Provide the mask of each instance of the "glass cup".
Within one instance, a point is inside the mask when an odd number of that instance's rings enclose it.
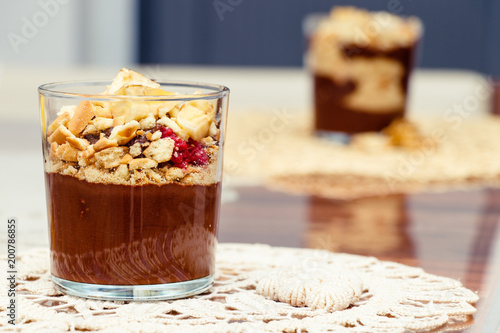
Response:
[[[229,89],[219,85],[179,82],[158,82],[163,90],[176,92],[170,95],[116,96],[101,94],[111,82],[73,82],[51,83],[39,86],[44,164],[50,240],[50,258],[52,279],[58,289],[68,294],[88,298],[112,300],[156,300],[186,297],[206,291],[213,283],[220,205],[223,152]]]
[[[421,38],[422,24],[417,17],[402,18],[387,12],[371,12],[351,7],[335,7],[330,14],[321,16],[316,14],[305,19],[303,28],[307,43],[306,63],[312,75],[314,108],[314,129],[319,136],[330,138],[335,141],[347,143],[352,134],[381,131],[395,119],[404,117],[405,113],[409,80],[414,64],[416,47]]]

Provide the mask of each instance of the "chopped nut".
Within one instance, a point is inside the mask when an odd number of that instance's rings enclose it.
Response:
[[[71,116],[69,112],[65,112],[60,115],[51,123],[47,129],[47,135],[50,136],[60,125],[67,126],[68,123],[71,118]]]
[[[147,140],[151,141],[155,141],[161,138],[162,134],[161,131],[157,131],[153,133],[150,132],[146,133],[146,136]]]
[[[117,147],[118,145],[117,141],[115,140],[111,140],[103,136],[93,145],[94,150],[97,152],[108,148]]]
[[[139,121],[141,130],[142,129],[149,129],[155,126],[156,122],[156,118],[152,115],[154,114],[149,114],[146,118],[142,119]]]
[[[144,169],[153,168],[157,166],[157,162],[154,160],[147,158],[136,158],[129,162],[129,166],[130,170]]]
[[[69,121],[68,126],[69,131],[76,135],[80,134],[85,128],[90,121],[94,116],[93,105],[88,101],[82,101],[77,107],[73,116],[71,120]]]
[[[150,139],[148,140],[153,141],[159,140],[162,136],[162,132],[161,131],[157,131],[152,134]]]
[[[206,137],[200,140],[200,141],[205,147],[209,147],[213,145],[215,142],[215,141],[211,136],[207,136],[209,137]]]
[[[73,162],[77,162],[78,160],[78,150],[72,147],[67,143],[65,143],[57,148],[55,152],[59,159],[66,161]]]
[[[109,139],[117,141],[119,145],[123,145],[130,141],[130,140],[136,136],[136,132],[139,128],[140,124],[137,121],[133,120],[135,121],[131,121],[124,125],[114,127],[109,137]]]
[[[139,130],[135,133],[139,136],[141,136],[145,135],[145,131],[143,130]]]
[[[137,142],[131,146],[130,145],[129,153],[134,157],[136,157],[142,154],[142,151],[141,144]]]
[[[107,169],[119,166],[121,160],[123,156],[127,153],[128,149],[127,147],[111,147],[113,148],[108,148],[96,153],[95,152],[96,166],[99,168],[105,168]]]
[[[74,137],[69,137],[68,136],[67,141],[72,147],[77,149],[80,150],[85,150],[89,144],[89,143],[87,140]]]
[[[112,119],[100,117],[96,117],[93,122],[94,125],[98,131],[103,131],[113,126],[113,124],[114,120]]]
[[[129,154],[125,154],[127,155],[124,155],[120,161],[120,164],[128,164],[133,158],[133,156]]]
[[[154,160],[159,163],[166,162],[170,160],[174,150],[175,144],[173,140],[169,138],[160,139],[155,141],[150,144],[148,148],[143,151],[145,156]]]
[[[65,143],[68,137],[75,137],[64,125],[60,125],[49,137],[48,139],[49,143],[56,142],[61,145]]]

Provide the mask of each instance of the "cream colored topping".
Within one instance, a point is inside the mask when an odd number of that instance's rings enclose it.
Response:
[[[48,127],[46,139],[50,145],[48,160],[45,167],[47,172],[56,172],[66,175],[70,175],[89,182],[131,185],[150,184],[163,184],[175,182],[185,184],[211,184],[217,182],[218,144],[219,129],[215,125],[215,117],[216,111],[213,103],[209,101],[201,101],[182,103],[176,101],[162,102],[139,102],[126,100],[114,102],[99,102],[83,101],[77,106],[64,106],[56,119]],[[158,124],[171,128],[173,132],[186,141],[190,139],[201,142],[207,151],[209,162],[206,166],[191,166],[183,169],[163,164],[171,160],[174,153],[174,141],[169,138],[161,138],[161,131],[149,131]],[[141,95],[170,95],[175,94],[160,89],[160,85],[133,71],[122,69],[111,85],[107,87],[106,94]],[[128,147],[128,143],[138,135],[145,136],[147,140],[143,140]],[[100,138],[93,145],[84,137],[91,134]]]
[[[403,18],[387,12],[371,12],[353,7],[336,7],[331,12],[328,18],[322,21],[316,30],[315,35],[332,36],[341,44],[352,44],[362,47],[368,47],[380,50],[390,50],[395,48],[412,46],[420,37],[422,28],[420,20],[415,17]]]

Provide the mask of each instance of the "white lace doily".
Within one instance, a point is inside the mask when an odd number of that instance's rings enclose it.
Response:
[[[50,280],[48,253],[46,249],[17,254],[17,323],[15,327],[7,323],[6,308],[9,300],[5,284],[1,290],[0,315],[0,330],[8,331],[37,332],[95,331],[106,332],[221,332],[397,332],[425,330],[439,331],[470,325],[472,315],[476,310],[473,304],[479,299],[476,294],[462,286],[459,281],[426,273],[421,269],[361,256],[333,253],[321,250],[272,247],[264,245],[218,244],[216,282],[210,292],[189,299],[149,302],[115,302],[90,300],[63,295],[54,289]],[[6,257],[0,261],[0,266],[7,267]],[[3,285],[7,279],[2,277]]]

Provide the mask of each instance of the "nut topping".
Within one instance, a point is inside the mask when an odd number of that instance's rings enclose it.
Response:
[[[133,96],[163,96],[178,95],[176,93],[163,90],[159,84],[127,69],[122,69],[103,95],[119,95],[124,97],[118,100],[100,101],[83,101],[77,106],[71,105],[62,107],[57,117],[47,128],[47,140],[50,145],[48,167],[49,172],[58,172],[90,182],[110,183],[135,185],[172,183],[189,184],[213,183],[217,180],[216,167],[220,131],[215,120],[217,103],[207,100],[185,101],[179,100],[140,100]],[[203,98],[201,91],[198,95]]]

